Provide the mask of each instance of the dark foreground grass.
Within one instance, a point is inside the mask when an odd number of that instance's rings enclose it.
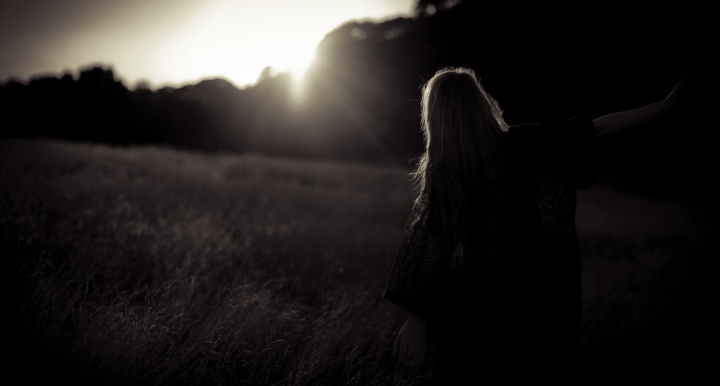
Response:
[[[405,315],[379,299],[413,198],[406,169],[292,160],[248,155],[203,155],[150,147],[129,149],[43,140],[5,140],[0,142],[0,287],[2,322],[0,334],[3,374],[27,382],[40,380],[67,381],[77,384],[135,385],[418,385],[426,382],[428,367],[406,374],[396,373],[390,347]],[[716,256],[714,217],[697,206],[624,195],[601,184],[580,195],[578,225],[583,257],[584,305],[582,360],[584,385],[637,384],[639,380],[674,377],[687,380],[705,372],[698,348],[708,340],[704,310],[711,307],[705,265],[707,256]]]

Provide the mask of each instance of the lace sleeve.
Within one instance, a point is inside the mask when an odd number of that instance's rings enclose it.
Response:
[[[425,201],[420,200],[414,205],[410,215],[398,250],[395,256],[383,298],[424,320],[430,319],[445,296],[450,278],[451,266],[459,251],[442,236],[430,232],[428,228],[428,220]]]

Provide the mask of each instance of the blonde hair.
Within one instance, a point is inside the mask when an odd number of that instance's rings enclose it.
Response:
[[[457,241],[465,241],[471,219],[474,226],[479,226],[491,240],[498,234],[506,217],[508,189],[506,159],[502,132],[509,130],[498,102],[486,92],[472,68],[448,67],[439,70],[422,86],[421,122],[426,150],[419,159],[413,177],[419,190],[418,200],[425,199],[430,214],[431,228],[447,235]]]

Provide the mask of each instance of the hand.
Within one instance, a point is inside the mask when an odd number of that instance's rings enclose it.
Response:
[[[413,315],[409,313],[407,320],[399,332],[395,340],[393,352],[398,358],[398,365],[405,366],[416,366],[422,364],[425,358],[426,342],[425,322]]]
[[[692,90],[696,87],[698,75],[695,71],[687,74],[680,80],[676,84],[669,94],[664,98],[664,103],[668,109],[674,109],[684,101],[690,98]]]

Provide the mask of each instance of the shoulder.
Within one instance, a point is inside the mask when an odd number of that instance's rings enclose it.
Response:
[[[554,133],[566,133],[575,131],[590,130],[594,130],[594,124],[591,118],[583,116],[572,116],[572,117],[560,120],[537,122],[525,122],[509,126],[508,132],[512,137],[525,136],[542,136]]]
[[[526,148],[528,147],[536,149],[550,147],[550,148],[559,147],[574,146],[593,141],[596,136],[595,126],[592,120],[583,116],[574,116],[566,119],[553,121],[524,123],[513,125],[509,127],[506,136],[514,147]]]

